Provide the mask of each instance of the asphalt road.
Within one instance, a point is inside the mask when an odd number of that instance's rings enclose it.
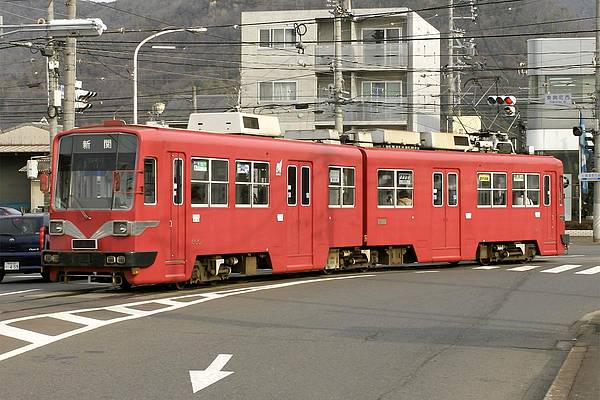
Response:
[[[46,284],[34,276],[8,276],[0,287],[0,370],[2,399],[380,399],[506,399],[542,399],[572,344],[577,321],[585,314],[600,309],[600,261],[600,245],[575,244],[566,257],[539,259],[527,264],[501,265],[494,269],[481,269],[471,263],[452,267],[431,265],[351,275],[302,275],[278,280],[239,282],[176,292],[164,287],[138,288],[128,292],[78,281],[71,284]],[[190,371],[196,380],[223,378],[193,394]],[[213,363],[211,373],[202,372]],[[234,373],[219,376],[219,370]]]

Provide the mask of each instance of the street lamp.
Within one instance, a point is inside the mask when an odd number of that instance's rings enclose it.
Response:
[[[21,32],[43,32],[55,38],[78,37],[96,37],[101,35],[107,28],[100,18],[91,18],[89,19],[65,19],[53,20],[47,23],[41,19],[42,23],[34,24],[10,25],[0,25],[0,28],[7,29],[15,29],[4,33],[0,33],[0,37]]]
[[[138,105],[137,94],[138,90],[137,83],[137,75],[138,77],[137,66],[138,54],[141,47],[146,43],[151,40],[155,38],[169,33],[182,32],[198,33],[207,31],[207,29],[203,27],[197,28],[185,28],[169,29],[158,32],[146,38],[139,43],[134,51],[133,68],[134,94],[133,92],[133,124],[138,124]]]

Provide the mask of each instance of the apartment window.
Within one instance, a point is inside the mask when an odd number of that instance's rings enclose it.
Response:
[[[355,203],[355,169],[352,167],[343,167],[333,166],[329,168],[329,207],[354,207]]]
[[[512,191],[513,207],[537,207],[540,203],[540,174],[514,173],[512,176]]]
[[[297,82],[289,81],[278,81],[274,82],[259,82],[259,101],[276,101],[282,102],[296,101],[297,97]]]
[[[378,207],[398,207],[400,208],[413,206],[413,171],[401,170],[378,170]]]
[[[192,206],[227,206],[228,202],[228,169],[229,165],[227,160],[202,158],[192,158],[191,163],[191,202]]]
[[[253,161],[236,161],[236,206],[247,207],[267,207],[269,203],[269,164],[265,162]]]
[[[402,96],[402,82],[398,81],[362,81],[362,93],[363,97],[374,97],[393,98],[397,98]]]
[[[478,173],[478,207],[505,207],[507,204],[507,198],[506,194],[507,190],[507,174],[499,172],[487,172],[483,173]]]
[[[153,205],[157,203],[156,200],[156,159],[152,158],[144,158],[144,204]]]
[[[291,48],[295,47],[297,42],[296,37],[296,30],[293,28],[273,28],[269,29],[259,29],[259,47],[266,48]]]
[[[368,29],[363,29],[363,41],[367,44],[371,43],[376,44],[382,44],[389,45],[396,44],[400,42],[400,29],[396,28],[386,28],[388,29],[380,28],[370,28]]]

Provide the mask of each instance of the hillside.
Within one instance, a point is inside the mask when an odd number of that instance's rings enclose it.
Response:
[[[193,26],[208,26],[210,31],[200,37],[187,34],[169,35],[169,42],[177,41],[177,51],[173,53],[145,51],[140,57],[140,107],[148,111],[155,101],[169,101],[168,118],[184,118],[191,109],[192,86],[196,86],[200,95],[200,109],[215,109],[235,105],[240,54],[239,33],[232,25],[239,24],[241,11],[297,9],[301,19],[303,9],[324,8],[325,0],[292,1],[288,0],[120,0],[114,3],[98,4],[79,0],[78,15],[82,17],[100,17],[111,30],[100,39],[79,41],[78,79],[83,80],[85,88],[100,93],[94,101],[94,108],[77,117],[79,124],[117,116],[130,119],[132,104],[132,60],[134,47],[154,30],[170,27]],[[515,0],[509,3],[503,2],[480,1],[477,24],[463,24],[468,33],[477,38],[478,62],[483,68],[463,78],[503,76],[500,90],[526,96],[527,79],[515,73],[519,63],[525,61],[526,39],[541,36],[548,32],[592,31],[593,19],[581,19],[593,14],[593,6],[582,0]],[[0,75],[0,129],[20,122],[41,119],[45,109],[45,58],[40,54],[6,45],[7,40],[35,39],[24,34],[5,36],[0,52],[2,71]],[[447,9],[436,0],[354,0],[354,8],[385,7],[407,7],[417,10],[444,34],[447,30]],[[45,15],[47,0],[25,0],[0,4],[0,12],[6,24],[30,23]],[[56,1],[56,18],[64,18],[64,3]],[[125,33],[117,33],[122,26]],[[216,98],[209,95],[224,95]]]

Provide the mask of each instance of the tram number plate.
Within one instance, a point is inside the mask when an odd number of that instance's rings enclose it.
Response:
[[[12,271],[21,269],[18,261],[14,261],[10,262],[6,261],[8,262],[4,262],[4,270],[10,270]]]

